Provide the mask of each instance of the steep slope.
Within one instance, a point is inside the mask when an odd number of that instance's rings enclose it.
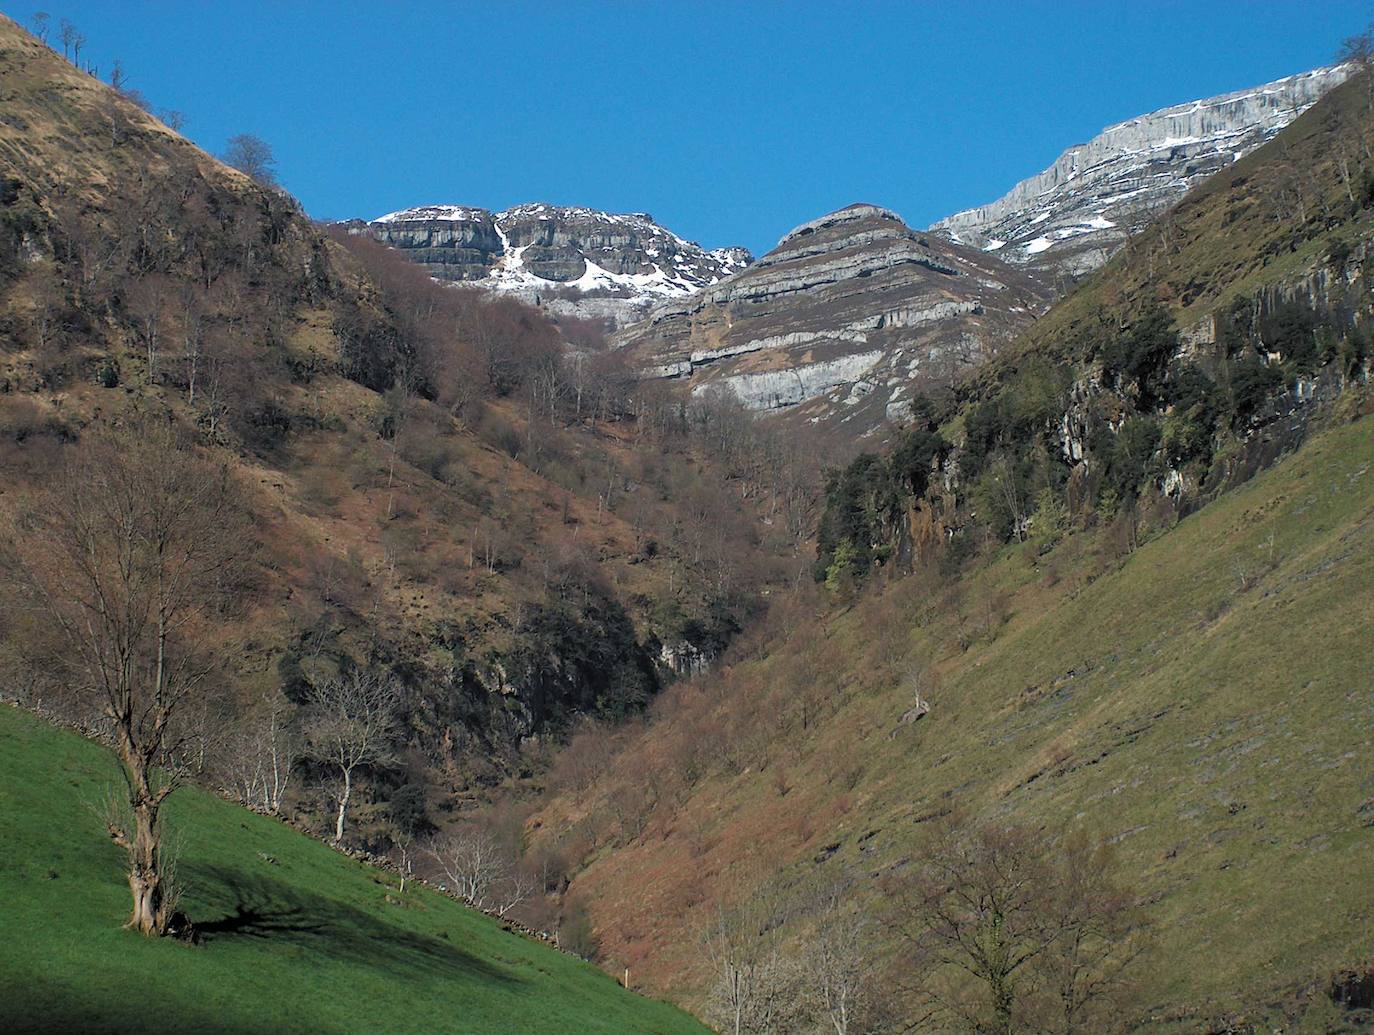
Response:
[[[11,708],[0,706],[0,824],[5,831],[7,857],[0,878],[9,907],[0,955],[0,1028],[7,1032],[128,1032],[154,1026],[165,1032],[236,1033],[272,1031],[351,1032],[640,1032],[658,1035],[705,1030],[677,1009],[627,993],[594,967],[538,942],[504,930],[500,924],[420,885],[400,891],[395,876],[358,863],[280,824],[192,789],[179,792],[170,805],[182,848],[178,862],[183,908],[200,931],[199,946],[143,938],[118,927],[127,896],[120,852],[109,844],[91,807],[120,779],[108,751]]]
[[[711,984],[693,938],[719,903],[734,904],[763,888],[840,882],[880,917],[879,879],[909,861],[929,821],[952,808],[1060,829],[1084,826],[1112,838],[1130,883],[1145,899],[1156,942],[1137,974],[1146,987],[1132,1027],[1141,1030],[1239,1030],[1304,1004],[1287,997],[1374,953],[1369,883],[1374,789],[1365,760],[1374,746],[1374,714],[1363,645],[1374,632],[1374,428],[1368,416],[1333,431],[1118,564],[1096,560],[1092,540],[1076,536],[1046,555],[1008,548],[977,577],[951,586],[935,572],[903,580],[838,614],[802,617],[794,633],[737,662],[727,677],[676,692],[658,711],[659,722],[587,791],[558,798],[539,818],[539,836],[605,845],[573,883],[590,901],[607,950],[664,990]],[[647,788],[655,805],[638,824],[626,807],[628,781]],[[905,726],[917,693],[929,703],[929,715]],[[808,919],[793,914],[792,929],[803,940]]]
[[[1249,306],[1243,321],[1252,331],[1290,302],[1327,313],[1348,324],[1367,315],[1369,284],[1365,269],[1374,215],[1366,144],[1374,130],[1367,78],[1361,76],[1330,93],[1275,139],[1196,187],[1131,240],[1110,262],[1027,331],[1005,357],[1006,366],[975,379],[974,384],[993,384],[1024,355],[1041,355],[1060,363],[1090,356],[1104,335],[1129,324],[1154,303],[1166,306],[1187,342],[1202,350],[1218,345],[1232,308]]]
[[[648,214],[611,214],[590,209],[533,203],[495,213],[465,206],[429,205],[390,213],[364,224],[349,225],[401,250],[438,279],[471,284],[505,292],[556,313],[603,319],[615,327],[638,320],[658,301],[690,295],[747,266],[752,257],[741,248],[707,251],[660,226]]]
[[[626,329],[614,340],[648,376],[684,381],[694,395],[725,392],[753,410],[777,414],[795,428],[813,427],[830,437],[851,443],[906,412],[913,390],[947,385],[988,358],[1029,323],[1048,297],[1035,278],[1007,267],[996,258],[908,228],[894,212],[868,205],[854,205],[795,228],[774,250],[737,275],[680,302],[662,305],[644,322]]]
[[[1260,86],[1170,107],[1108,127],[1090,141],[1067,149],[1049,168],[1025,180],[995,202],[949,216],[930,228],[947,232],[953,240],[996,253],[1003,260],[1071,280],[1101,266],[1129,238],[1196,185],[1270,139],[1351,73],[1346,66],[1335,66],[1288,77]]]
[[[376,775],[363,796],[359,834],[385,839],[388,799],[402,782],[423,787],[432,808],[499,778],[580,714],[633,714],[668,677],[675,657],[718,652],[750,609],[751,583],[773,577],[753,562],[759,531],[750,510],[684,428],[635,426],[623,380],[585,340],[577,363],[562,363],[568,344],[545,317],[516,301],[441,288],[384,248],[357,238],[346,249],[306,219],[292,199],[222,165],[6,20],[0,20],[0,427],[6,519],[53,476],[87,437],[152,418],[173,423],[231,469],[256,518],[261,560],[241,612],[225,631],[241,643],[224,697],[211,703],[215,723],[251,739],[256,705],[277,700],[294,716],[308,686],[358,663],[376,667],[408,689],[400,768]],[[290,807],[314,814],[330,791],[318,780],[303,786]],[[37,697],[54,688],[43,665],[30,663],[16,679]],[[8,603],[0,608],[0,641],[16,635]],[[215,757],[210,777],[228,782],[229,757]],[[693,517],[668,516],[690,495]]]
[[[839,887],[876,915],[891,915],[880,882],[918,866],[930,821],[957,811],[985,821],[1017,821],[1057,833],[1086,828],[1112,840],[1156,942],[1137,972],[1143,993],[1128,1026],[1147,1031],[1293,1030],[1361,1031],[1369,1015],[1334,1004],[1337,970],[1369,974],[1371,846],[1369,755],[1374,729],[1363,644],[1374,631],[1374,440],[1369,386],[1374,283],[1367,271],[1374,226],[1374,94],[1365,76],[1333,90],[1276,138],[1194,190],[958,390],[953,404],[925,408],[885,457],[863,456],[830,480],[820,537],[821,599],[780,613],[770,631],[731,656],[725,670],[660,700],[648,732],[623,744],[594,783],[559,787],[530,829],[585,861],[574,886],[590,896],[608,944],[668,985],[713,980],[683,943],[716,911],[767,887],[795,894],[776,920],[799,954],[813,933],[807,889]],[[882,961],[908,978],[915,963],[888,943]]]

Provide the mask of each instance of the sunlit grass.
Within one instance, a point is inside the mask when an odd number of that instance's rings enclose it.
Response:
[[[0,707],[0,896],[6,904],[0,931],[0,1031],[354,1032],[701,1032],[693,1019],[670,1006],[625,993],[606,974],[587,964],[502,929],[497,923],[422,887],[397,896],[395,881],[275,822],[193,789],[178,792],[168,809],[174,838],[182,845],[177,869],[187,891],[181,905],[203,933],[199,946],[148,940],[120,928],[129,904],[120,852],[108,843],[91,808],[118,777],[105,749],[13,709]]]

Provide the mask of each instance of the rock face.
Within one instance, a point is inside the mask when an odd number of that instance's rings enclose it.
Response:
[[[395,212],[353,227],[399,249],[443,281],[464,282],[508,292],[553,311],[606,319],[615,327],[643,317],[655,303],[692,294],[746,267],[753,258],[741,247],[707,251],[660,226],[648,214],[611,214],[589,209],[526,203],[498,213],[466,206],[432,205]]]
[[[743,271],[686,299],[659,305],[643,323],[625,329],[615,338],[650,376],[687,380],[693,393],[727,392],[752,410],[771,412],[853,441],[878,428],[887,418],[904,416],[914,391],[951,381],[992,354],[1043,309],[1050,297],[1035,275],[1009,267],[995,256],[950,242],[942,236],[914,231],[890,210],[861,203],[796,227],[776,248]]]
[[[1295,75],[1262,86],[1174,106],[1111,126],[1087,143],[1069,148],[1046,170],[1017,184],[1009,193],[991,204],[952,215],[932,226],[955,241],[988,251],[1009,263],[1040,269],[1066,283],[1102,265],[1127,239],[1196,184],[1266,142],[1350,74],[1344,65]]]

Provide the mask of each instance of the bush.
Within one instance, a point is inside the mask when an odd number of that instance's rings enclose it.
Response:
[[[1261,338],[1272,350],[1280,353],[1286,365],[1295,373],[1308,373],[1317,368],[1321,360],[1321,350],[1317,342],[1318,316],[1313,310],[1294,302],[1287,302],[1262,320],[1260,326]]]
[[[1238,428],[1248,422],[1268,399],[1284,385],[1284,377],[1278,368],[1267,363],[1259,357],[1252,354],[1243,357],[1234,364],[1231,371],[1231,426]]]
[[[423,785],[413,782],[402,783],[392,794],[388,806],[391,822],[400,833],[415,836],[421,835],[433,828],[427,812],[427,799]]]
[[[617,721],[640,711],[659,686],[654,660],[637,640],[628,614],[618,602],[593,587],[552,587],[546,601],[524,606],[514,634],[514,645],[504,660],[507,672],[536,726],[562,722],[573,712],[593,712]]]
[[[1125,333],[1112,339],[1101,352],[1105,375],[1119,383],[1126,377],[1136,386],[1140,410],[1150,410],[1156,405],[1161,382],[1170,361],[1181,345],[1168,312],[1161,306],[1155,305],[1144,313]]]
[[[1118,499],[1133,499],[1137,497],[1152,467],[1151,462],[1160,444],[1162,434],[1160,425],[1154,418],[1145,416],[1132,416],[1115,433],[1104,427],[1094,437],[1091,448],[1102,469],[1102,488],[1113,492]]]
[[[120,383],[120,374],[117,362],[112,358],[105,358],[97,369],[96,378],[97,383],[100,387],[111,389],[118,387]]]
[[[275,398],[267,397],[256,400],[247,401],[236,422],[238,431],[245,444],[252,450],[260,455],[271,453],[280,448],[286,441],[292,429],[292,416]]]
[[[558,935],[558,943],[560,948],[589,961],[595,962],[600,954],[600,942],[585,906],[578,898],[568,903],[559,926]]]

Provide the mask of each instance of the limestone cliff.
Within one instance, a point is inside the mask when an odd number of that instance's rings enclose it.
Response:
[[[959,242],[994,253],[1009,263],[1038,268],[1068,281],[1101,266],[1126,240],[1201,181],[1263,144],[1350,74],[1344,65],[1287,77],[1265,85],[1173,106],[1111,126],[1086,143],[1069,148],[1047,169],[1023,181],[997,201],[947,217],[931,227]]]
[[[870,205],[854,205],[797,227],[772,251],[740,273],[687,298],[659,306],[644,323],[626,329],[616,338],[651,376],[688,380],[694,393],[727,392],[755,411],[773,411],[852,441],[878,428],[887,418],[904,416],[914,391],[948,383],[995,352],[1045,305],[1049,296],[1034,276],[1007,266],[996,257],[910,228],[893,212]]]
[[[742,248],[707,251],[660,226],[647,213],[619,214],[536,203],[520,205],[497,213],[467,206],[429,205],[393,212],[366,223],[356,222],[353,227],[401,250],[440,280],[469,283],[508,292],[558,313],[603,318],[616,327],[642,317],[655,303],[691,294],[745,267],[753,258]]]

